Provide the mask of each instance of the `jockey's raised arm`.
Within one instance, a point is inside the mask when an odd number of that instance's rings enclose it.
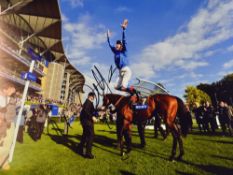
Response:
[[[114,54],[115,51],[115,47],[110,43],[110,39],[111,33],[109,29],[107,32],[107,41],[109,45],[109,46]]]
[[[125,28],[123,28],[122,35],[122,51],[125,52],[127,51],[126,44],[127,44],[126,41],[125,32]]]

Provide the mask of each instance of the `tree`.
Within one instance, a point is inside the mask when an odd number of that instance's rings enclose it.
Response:
[[[219,81],[215,82],[211,84],[200,84],[196,87],[199,89],[205,92],[211,97],[213,103],[214,101],[214,106],[216,106],[219,101],[224,101],[231,105],[233,104],[233,73],[225,76]]]
[[[187,86],[185,90],[185,93],[184,98],[185,98],[187,103],[188,103],[190,108],[192,109],[196,103],[201,104],[207,102],[207,101],[211,103],[211,99],[209,95],[203,91],[193,86]]]

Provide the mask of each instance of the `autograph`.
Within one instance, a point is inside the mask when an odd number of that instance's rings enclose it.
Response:
[[[108,81],[106,81],[106,80],[102,74],[96,66],[94,64],[94,67],[91,71],[96,82],[92,84],[92,87],[86,84],[84,86],[88,87],[91,91],[95,93],[96,98],[96,104],[95,108],[97,112],[100,100],[100,96],[102,96],[106,93],[104,92],[108,92],[112,93],[111,88],[110,90],[109,83],[110,83],[113,76],[116,70],[116,67],[114,70],[111,64],[108,75]],[[112,129],[110,126],[106,117],[104,117],[104,119],[109,128]],[[102,90],[102,94],[101,92]]]
[[[102,96],[107,92],[108,92],[112,93],[111,88],[110,90],[109,84],[111,81],[114,74],[116,70],[116,67],[114,70],[111,64],[108,75],[108,81],[106,81],[106,80],[98,68],[94,64],[94,68],[92,69],[91,70],[93,76],[96,82],[92,84],[92,87],[86,84],[84,85],[86,86],[93,92],[95,93],[96,97],[96,109],[98,108],[100,100],[100,96]]]

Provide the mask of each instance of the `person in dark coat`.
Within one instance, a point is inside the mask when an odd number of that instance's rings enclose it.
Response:
[[[93,159],[94,157],[94,155],[92,153],[92,147],[94,136],[94,124],[95,118],[93,117],[94,115],[95,109],[93,103],[93,102],[95,98],[95,94],[92,92],[91,91],[88,95],[88,97],[83,105],[82,110],[80,115],[80,119],[83,130],[83,135],[82,133],[81,141],[78,147],[78,153],[80,154],[85,156],[86,158]],[[86,148],[86,154],[84,155],[83,153],[84,145]]]
[[[32,139],[35,141],[37,140],[36,137],[37,129],[37,125],[36,118],[38,117],[39,113],[39,107],[37,106],[33,106],[32,111],[32,116],[29,122],[28,132]]]
[[[39,112],[36,119],[36,128],[37,132],[36,133],[36,140],[37,140],[41,139],[41,135],[42,135],[44,129],[44,125],[47,117],[48,117],[49,110],[48,110],[46,105],[42,105],[42,103],[39,108]]]
[[[230,136],[233,136],[233,130],[231,124],[232,115],[230,106],[226,103],[224,104],[225,108],[226,118],[226,123],[228,130]]]
[[[197,104],[195,104],[193,110],[194,116],[195,114],[196,121],[198,125],[198,127],[201,133],[204,129],[203,126],[203,120],[202,111],[203,107],[201,105],[199,108]]]
[[[232,135],[232,128],[230,124],[230,117],[231,119],[230,113],[230,109],[227,104],[222,101],[221,101],[219,105],[220,106],[219,109],[219,119],[223,134],[223,135],[227,135],[226,132],[227,128],[228,130],[230,135]]]
[[[215,116],[214,111],[214,109],[212,105],[208,102],[207,101],[205,107],[205,111],[204,115],[207,121],[205,124],[205,130],[206,128],[208,132],[209,130],[209,123],[211,128],[211,129],[213,133],[215,133],[215,129],[217,129],[217,125]]]

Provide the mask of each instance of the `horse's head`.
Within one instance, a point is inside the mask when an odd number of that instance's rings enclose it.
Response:
[[[114,105],[115,107],[117,106],[124,101],[125,101],[125,100],[124,96],[119,95],[115,94],[105,94],[104,96],[103,94],[103,99],[102,110],[106,109],[107,108],[111,105]]]

